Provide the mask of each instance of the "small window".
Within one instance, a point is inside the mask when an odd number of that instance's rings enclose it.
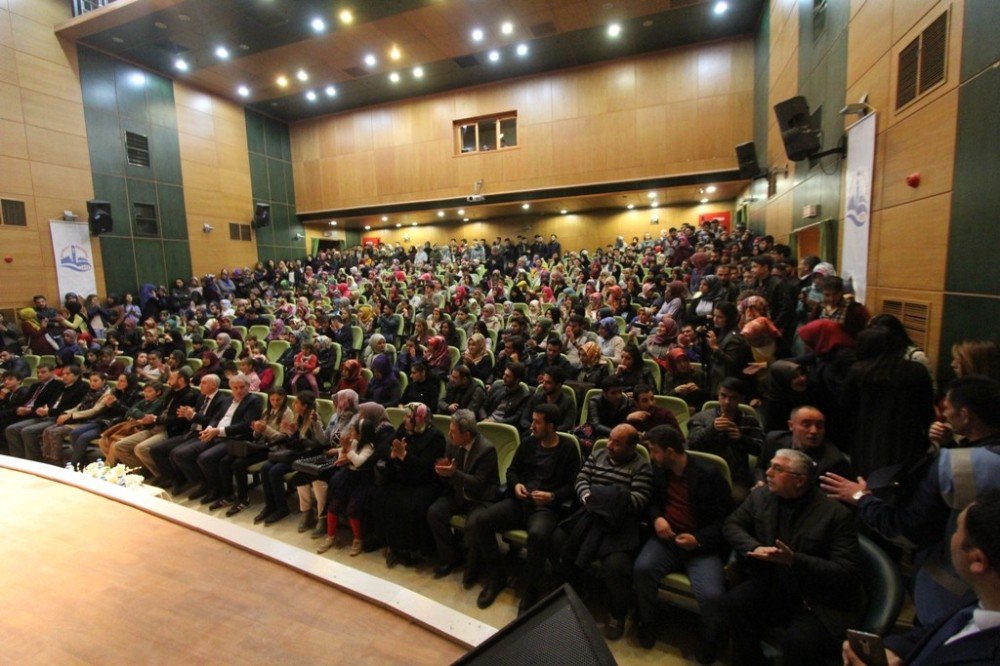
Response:
[[[12,200],[4,199],[0,201],[0,221],[3,225],[12,226],[26,226],[26,215],[25,202],[18,200]]]
[[[511,112],[500,115],[455,121],[456,154],[493,151],[517,146],[517,136],[516,113]]]
[[[150,156],[148,138],[143,135],[126,130],[125,134],[127,161],[129,165],[148,168],[150,165]]]
[[[148,236],[159,236],[157,212],[155,204],[133,203],[133,216],[135,224],[135,230],[137,235]]]
[[[229,223],[230,240],[241,241],[248,241],[252,240],[251,226],[247,224]]]
[[[948,25],[948,12],[946,11],[929,24],[923,31],[900,51],[897,60],[897,75],[896,108],[900,109],[929,91],[945,80],[946,72]]]

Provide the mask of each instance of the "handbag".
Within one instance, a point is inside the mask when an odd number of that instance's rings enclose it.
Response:
[[[297,459],[291,464],[294,470],[314,476],[318,476],[326,472],[335,467],[336,458],[331,458],[323,454]]]
[[[290,448],[286,446],[280,446],[273,449],[268,452],[268,460],[273,463],[277,463],[290,464],[303,455],[302,450],[295,448]]]
[[[227,454],[233,457],[244,458],[255,452],[264,451],[267,447],[267,443],[244,440],[226,440]]]

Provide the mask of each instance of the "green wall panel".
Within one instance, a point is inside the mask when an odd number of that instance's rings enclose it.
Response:
[[[158,213],[160,221],[161,234],[164,239],[186,240],[188,236],[186,216],[184,205],[183,192],[181,188],[163,184],[158,184],[157,189]]]
[[[248,148],[251,153],[255,153],[263,155],[266,153],[265,147],[264,128],[264,117],[246,109],[245,115],[247,132]]]
[[[117,112],[117,100],[115,86],[115,65],[113,60],[91,50],[78,48],[81,85],[84,106],[112,112]]]
[[[296,233],[304,233],[304,229],[296,218],[289,135],[287,125],[246,109],[245,114],[247,130],[252,192],[255,201],[268,203],[271,207],[271,225],[255,232],[260,261],[304,256],[305,241],[294,238]]]
[[[137,67],[120,61],[116,62],[115,75],[118,113],[123,116],[127,116],[138,122],[149,123],[148,108],[146,98],[146,81],[148,77],[154,76]]]
[[[267,159],[267,168],[270,197],[272,201],[283,203],[287,203],[288,199],[285,184],[284,173],[281,161],[274,159]]]
[[[146,89],[150,123],[158,126],[176,130],[176,121],[175,104],[171,80],[156,76],[149,76],[147,80]]]
[[[102,110],[91,107],[84,107],[88,138],[88,145],[92,172],[97,173],[114,174],[123,176],[125,172],[125,157],[122,131],[115,115]]]
[[[167,284],[167,279],[164,263],[163,244],[159,239],[146,239],[136,238],[134,243],[137,260],[136,264],[137,280],[138,285],[149,283],[156,285]]]
[[[1000,60],[1000,40],[997,35],[1000,31],[1000,3],[995,0],[968,0],[964,6],[964,17],[961,73],[960,80],[965,81],[979,72]]]
[[[946,294],[942,316],[942,326],[939,358],[938,362],[939,376],[945,381],[953,378],[949,366],[951,359],[951,348],[953,344],[965,339],[991,340],[1000,343],[1000,329],[995,325],[1000,319],[1000,298],[995,297],[991,298],[982,296]]]
[[[175,131],[169,128],[156,125],[152,125],[149,137],[152,157],[152,177],[159,182],[178,185],[182,183],[179,140]]]
[[[251,177],[252,195],[256,201],[266,201],[270,200],[269,184],[267,169],[267,159],[263,155],[251,152],[249,156]]]
[[[166,240],[162,243],[165,269],[168,281],[168,288],[173,282],[173,280],[179,277],[186,280],[192,276],[192,270],[189,246],[186,241],[172,241]]]
[[[127,292],[137,294],[137,286],[135,254],[132,239],[127,237],[115,237],[101,234],[100,239],[106,287],[107,293],[121,295]],[[116,219],[116,228],[118,223]]]

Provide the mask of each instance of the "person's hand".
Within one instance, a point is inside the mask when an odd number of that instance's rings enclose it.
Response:
[[[346,465],[350,464],[350,460],[345,456],[344,456],[342,451],[340,457],[333,463],[337,467],[342,467]]]
[[[743,374],[749,376],[753,376],[765,370],[767,366],[766,362],[755,362],[747,365],[743,370]]]
[[[211,427],[205,429],[200,433],[199,437],[200,441],[205,442],[209,442],[216,438],[221,432],[220,428]]]
[[[949,445],[955,441],[953,429],[949,423],[936,421],[931,424],[929,431],[929,438],[932,444],[939,448]]]
[[[40,417],[47,417],[49,412],[49,408],[45,406],[41,406],[43,407],[38,407],[35,411],[36,415]]]
[[[62,425],[66,423],[70,418],[70,414],[63,414],[58,417],[57,417],[56,421],[57,425]]]
[[[147,414],[139,419],[139,423],[145,425],[149,425],[155,423],[157,417],[153,414]]]
[[[663,540],[668,540],[672,539],[676,536],[667,520],[663,517],[658,517],[654,522],[654,530],[657,536],[658,537]]]
[[[554,494],[549,492],[538,490],[536,490],[531,493],[531,498],[536,505],[543,506],[551,503],[554,499]]]
[[[842,645],[842,656],[844,666],[866,666],[866,662],[854,652],[848,640],[845,640]],[[889,649],[885,649],[885,658],[889,666],[901,666],[903,662],[900,657]]]
[[[863,492],[867,491],[867,486],[865,480],[861,477],[857,477],[857,482],[853,482],[845,478],[833,473],[828,473],[820,477],[820,488],[832,499],[836,499],[849,504],[855,505],[859,502],[854,499],[854,495],[859,492]]]
[[[435,470],[438,475],[444,478],[449,478],[453,476],[456,470],[456,465],[454,460],[450,460],[448,464],[435,464]]]
[[[682,395],[685,395],[694,391],[698,390],[698,385],[692,382],[682,384],[674,388],[674,391]]]
[[[263,432],[266,427],[265,423],[260,420],[256,420],[251,423],[251,428],[255,433],[259,433]]]
[[[196,413],[193,407],[189,406],[179,406],[176,413],[178,417],[188,420],[193,419]]]
[[[18,407],[16,410],[17,415],[22,416],[28,415],[31,411],[30,408],[21,406],[23,407]]]
[[[747,556],[761,561],[768,562],[785,566],[790,566],[793,562],[794,553],[789,547],[780,540],[776,540],[775,546],[771,547],[767,546],[760,546],[749,552]]]
[[[705,338],[707,343],[712,352],[716,352],[719,348],[719,344],[716,335],[714,331],[707,331]]]
[[[528,499],[529,494],[526,488],[523,484],[516,484],[514,488],[514,494],[517,499],[524,500]]]
[[[625,421],[631,422],[636,421],[634,422],[642,423],[646,421],[650,416],[648,412],[643,410],[637,410],[628,414]]]
[[[677,546],[684,550],[693,550],[698,547],[699,543],[697,539],[693,534],[688,533],[684,533],[676,536],[674,540]]]

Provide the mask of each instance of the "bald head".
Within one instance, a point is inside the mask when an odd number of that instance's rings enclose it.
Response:
[[[637,429],[631,425],[627,424],[621,424],[612,429],[608,440],[607,447],[609,455],[615,463],[625,462],[631,459],[634,454],[639,441],[639,433]]]

